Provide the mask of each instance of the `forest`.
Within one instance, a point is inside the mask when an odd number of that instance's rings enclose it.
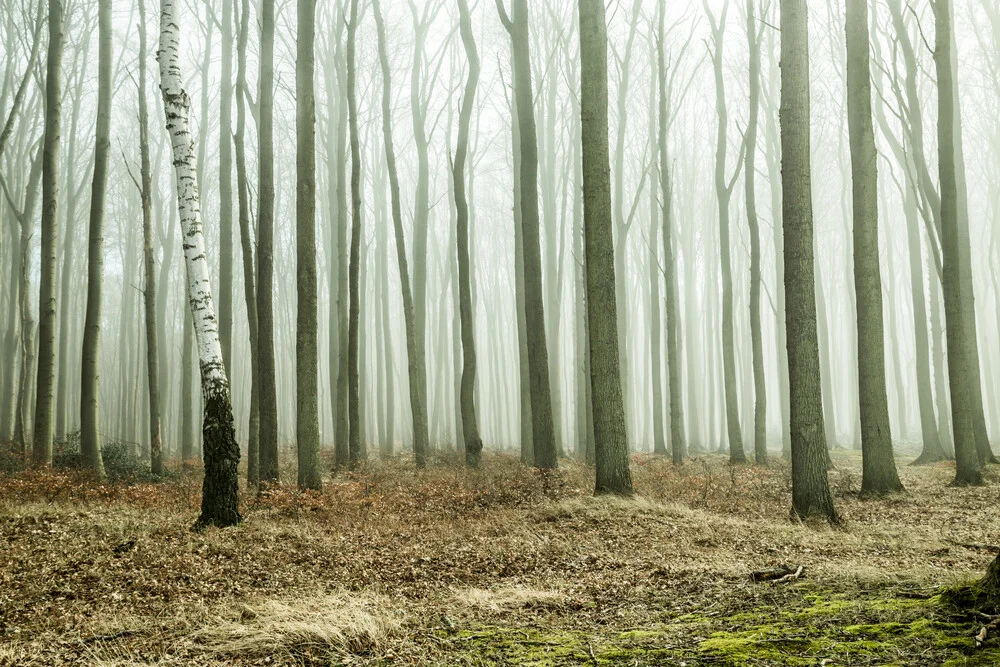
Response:
[[[1000,665],[1000,462],[991,443],[1000,437],[1000,11],[998,0],[0,0],[0,665],[534,665],[981,666]]]

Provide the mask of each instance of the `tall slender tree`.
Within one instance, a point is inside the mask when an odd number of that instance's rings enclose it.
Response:
[[[49,38],[46,68],[44,132],[42,150],[42,200],[38,335],[38,359],[32,453],[32,460],[35,465],[47,466],[52,464],[53,414],[55,371],[55,308],[56,302],[55,285],[58,191],[59,150],[61,126],[63,31],[63,0],[48,0],[48,24]]]
[[[863,462],[862,495],[882,495],[903,490],[894,463],[886,386],[882,294],[879,250],[877,153],[874,135],[871,100],[870,47],[867,0],[846,0],[847,67],[847,105],[852,164],[853,202],[854,277],[856,290],[858,339],[865,343],[858,346],[859,395]]]
[[[235,0],[222,0],[221,25],[221,80],[220,84],[219,189],[220,204],[219,215],[220,254],[219,269],[219,295],[220,341],[228,374],[232,376],[233,284],[233,202],[232,181],[233,175],[232,108],[234,91],[232,64],[234,49],[234,34],[233,8]]]
[[[936,0],[933,5],[936,28],[934,57],[938,83],[938,158],[940,187],[942,279],[947,336],[948,370],[956,459],[955,485],[982,484],[982,476],[975,446],[975,431],[970,380],[970,352],[968,327],[975,328],[975,321],[970,321],[963,300],[961,270],[962,255],[959,222],[959,197],[955,148],[955,102],[956,88],[952,65],[952,20],[950,0]]]
[[[296,207],[297,227],[296,246],[297,268],[296,397],[296,431],[298,462],[298,484],[300,488],[319,489],[322,485],[319,463],[318,369],[318,327],[316,245],[316,203],[314,53],[316,0],[297,0],[296,116]]]
[[[625,305],[616,303],[614,254],[612,228],[610,161],[608,134],[607,27],[604,0],[579,0],[581,71],[581,129],[583,176],[586,281],[591,365],[590,381],[593,397],[596,473],[595,492],[630,496],[633,492],[619,363],[616,309]]]
[[[741,173],[749,134],[745,135],[737,165],[731,178],[726,177],[728,146],[728,109],[723,69],[724,51],[724,39],[730,2],[725,0],[721,13],[716,19],[707,1],[703,0],[705,11],[709,18],[712,35],[712,56],[715,79],[716,111],[718,122],[715,161],[715,186],[718,204],[719,235],[722,297],[722,340],[725,411],[731,463],[741,463],[746,462],[739,413],[734,334],[733,291],[730,238],[730,205],[734,189]]]
[[[756,0],[746,0],[746,26],[749,54],[749,114],[746,131],[746,147],[744,152],[745,200],[750,239],[750,319],[754,397],[754,446],[755,460],[758,465],[768,465],[766,421],[767,402],[761,322],[761,297],[762,285],[760,229],[756,200],[756,162],[761,90],[761,40],[765,24],[757,19]]]
[[[418,345],[413,301],[402,220],[401,199],[394,144],[393,139],[391,73],[386,44],[386,32],[382,14],[380,0],[374,0],[373,6],[377,30],[379,57],[382,74],[382,129],[390,189],[392,222],[394,231],[402,299],[407,353],[410,400],[416,466],[423,467],[426,463],[428,444],[428,427],[425,389],[426,385],[425,352],[423,347]]]
[[[94,168],[91,198],[89,226],[87,301],[82,350],[81,393],[81,455],[86,466],[98,476],[104,475],[99,428],[99,374],[101,325],[103,296],[104,242],[104,217],[110,147],[112,40],[112,13],[111,0],[99,0],[98,7],[98,92]]]
[[[468,153],[468,141],[474,101],[480,73],[480,63],[473,32],[472,23],[467,0],[458,0],[461,38],[465,49],[469,70],[461,107],[457,143],[453,167],[453,177],[457,219],[457,257],[459,292],[459,304],[463,365],[460,391],[461,417],[465,446],[466,465],[477,469],[481,464],[482,440],[480,436],[474,396],[476,372],[476,352],[474,335],[472,298],[470,270],[469,207],[466,195],[465,169]]]
[[[257,304],[255,277],[254,247],[250,223],[249,190],[245,143],[246,113],[248,92],[246,77],[246,61],[249,30],[249,0],[241,0],[238,22],[237,55],[237,123],[234,137],[238,190],[238,207],[244,283],[244,297],[247,313],[251,367],[250,407],[248,420],[247,473],[248,484],[255,487],[259,482],[259,355]]]
[[[153,250],[152,209],[152,178],[149,145],[149,124],[147,98],[147,40],[145,0],[138,0],[139,21],[138,86],[140,165],[140,192],[142,212],[144,279],[143,292],[148,394],[150,453],[151,472],[159,476],[163,471],[161,428],[159,371],[159,349],[157,321],[157,304],[155,256]]]
[[[553,422],[548,355],[546,341],[540,241],[540,228],[538,185],[538,142],[534,114],[534,95],[531,80],[528,9],[527,0],[512,0],[512,10],[509,18],[501,0],[496,1],[501,20],[511,37],[513,53],[513,89],[516,102],[520,147],[520,172],[516,176],[520,183],[520,212],[523,244],[525,317],[530,384],[533,456],[535,465],[543,470],[557,467],[557,452]]]
[[[347,89],[351,159],[351,206],[352,222],[349,267],[348,377],[349,455],[350,464],[353,468],[362,458],[362,414],[359,407],[360,397],[359,359],[360,313],[360,279],[361,263],[360,252],[362,221],[361,182],[361,161],[357,109],[356,78],[356,37],[359,20],[359,0],[350,0],[350,15],[347,27]]]
[[[205,473],[200,516],[196,524],[197,528],[213,525],[222,527],[238,524],[241,519],[238,508],[238,467],[240,452],[235,436],[229,385],[223,362],[217,322],[211,291],[198,192],[194,144],[189,124],[190,99],[183,87],[183,78],[180,66],[180,20],[177,0],[160,0],[160,45],[159,56],[160,84],[168,133],[171,141],[186,267],[188,300],[198,344],[202,388],[205,404],[203,427]]]
[[[783,208],[784,278],[786,293],[786,320],[790,389],[790,417],[792,472],[792,513],[799,517],[817,516],[836,522],[837,517],[827,477],[827,458],[821,389],[816,314],[813,238],[814,233],[811,182],[810,100],[808,18],[806,0],[780,0],[781,56],[781,137]]]
[[[256,284],[258,329],[259,431],[259,480],[266,483],[278,481],[278,408],[274,344],[273,271],[275,185],[274,180],[274,133],[273,129],[275,8],[273,0],[261,0],[259,21],[261,26],[258,107],[258,212],[257,237],[257,275]]]

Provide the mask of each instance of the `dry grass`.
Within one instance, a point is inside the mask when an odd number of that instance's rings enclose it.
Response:
[[[779,461],[771,469],[731,468],[720,458],[707,457],[676,468],[667,461],[637,456],[632,465],[640,496],[634,500],[591,497],[591,471],[574,463],[545,476],[506,457],[489,457],[482,473],[440,465],[418,472],[406,461],[391,461],[327,481],[322,493],[300,493],[286,486],[244,501],[244,526],[193,534],[200,482],[194,475],[158,485],[102,486],[69,474],[32,473],[0,481],[0,665],[93,664],[97,665],[404,664],[669,664],[664,655],[698,664],[738,664],[710,652],[712,633],[759,627],[762,615],[793,626],[810,626],[818,599],[840,601],[823,607],[823,627],[838,629],[867,622],[906,624],[929,611],[889,603],[929,595],[939,588],[978,575],[993,554],[963,545],[995,541],[997,480],[982,488],[951,489],[951,466],[899,467],[909,493],[877,502],[859,500],[860,468],[856,454],[841,454],[830,479],[845,526],[802,525],[789,520],[790,484],[787,466]],[[785,587],[751,585],[747,573],[779,562],[806,566],[805,579]],[[905,657],[898,664],[940,664],[945,651],[910,641],[927,658]]]

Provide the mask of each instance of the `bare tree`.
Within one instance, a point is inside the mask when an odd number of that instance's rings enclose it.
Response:
[[[619,364],[616,309],[625,305],[616,303],[614,254],[612,232],[610,165],[608,134],[607,32],[604,0],[579,0],[581,68],[581,129],[584,201],[585,257],[587,277],[587,307],[591,361],[590,379],[593,395],[596,472],[596,494],[610,493],[627,496],[633,494]]]
[[[45,101],[45,126],[43,142],[42,171],[41,257],[39,271],[38,358],[32,456],[34,465],[47,466],[52,464],[53,413],[55,374],[55,285],[58,191],[59,148],[61,127],[61,91],[63,36],[63,0],[48,0],[48,17],[49,39],[46,68]]]
[[[256,283],[258,330],[259,431],[259,475],[262,482],[278,482],[278,410],[274,345],[273,273],[274,219],[274,140],[273,131],[274,83],[274,47],[275,15],[274,0],[262,0],[259,20],[261,25],[258,108],[258,182],[257,275]]]
[[[712,34],[712,56],[715,79],[716,110],[718,121],[715,163],[715,186],[718,203],[719,233],[722,294],[722,336],[725,409],[731,463],[741,463],[746,461],[743,445],[739,413],[735,358],[733,308],[733,287],[731,263],[730,218],[729,209],[734,189],[743,168],[743,157],[748,148],[748,135],[744,136],[740,154],[732,176],[728,180],[726,176],[728,145],[728,110],[723,72],[724,39],[730,0],[726,0],[717,20],[707,1],[703,0],[705,11],[708,16]]]
[[[146,356],[148,387],[150,453],[151,471],[155,476],[163,473],[160,403],[159,354],[155,260],[153,249],[152,210],[152,178],[149,145],[149,126],[146,91],[147,83],[147,40],[145,0],[138,0],[139,17],[138,90],[140,163],[140,189],[142,217],[144,277],[144,320],[146,339]]]
[[[177,0],[161,0],[159,68],[166,123],[171,139],[182,235],[185,239],[184,252],[187,271],[187,294],[197,339],[205,409],[203,427],[205,472],[200,516],[195,527],[236,525],[241,519],[238,509],[238,467],[240,451],[235,438],[229,384],[223,361],[214,304],[212,297],[201,217],[193,141],[189,126],[190,100],[184,88],[179,60],[180,24]]]
[[[297,264],[296,399],[296,434],[298,458],[298,486],[304,489],[320,489],[322,485],[319,464],[318,371],[318,330],[316,248],[315,104],[314,84],[315,0],[297,0],[296,115],[296,213],[297,221],[296,252]]]
[[[414,308],[402,221],[401,201],[392,128],[391,95],[391,71],[387,54],[385,27],[379,0],[374,0],[374,11],[377,29],[380,64],[383,78],[382,95],[382,130],[390,188],[392,221],[394,230],[402,297],[408,366],[410,401],[414,442],[414,456],[418,467],[425,466],[428,446],[428,433],[426,395],[425,349],[418,345]]]
[[[98,7],[99,54],[98,65],[98,100],[94,166],[89,227],[87,302],[82,351],[81,398],[81,455],[86,466],[99,476],[104,474],[98,421],[99,405],[99,360],[103,293],[104,247],[104,215],[110,147],[112,41],[111,0],[99,0]]]
[[[468,77],[463,96],[460,114],[458,135],[453,167],[453,177],[457,219],[456,232],[459,297],[458,309],[460,313],[463,362],[460,391],[461,417],[465,446],[466,465],[477,469],[481,464],[482,440],[480,436],[474,396],[476,372],[476,354],[473,324],[472,299],[470,276],[469,207],[466,195],[465,168],[468,152],[468,139],[474,100],[480,74],[480,62],[473,34],[471,18],[466,0],[458,0],[460,19],[460,31],[469,65]]]
[[[519,137],[520,171],[516,177],[520,182],[520,207],[524,268],[524,301],[531,402],[533,464],[540,468],[548,469],[557,467],[557,452],[553,423],[548,354],[545,333],[545,321],[539,229],[540,225],[538,197],[538,143],[534,115],[533,91],[531,81],[528,10],[526,0],[513,0],[511,15],[507,15],[502,0],[497,0],[497,6],[501,20],[511,37],[513,54],[513,92],[516,102]]]
[[[827,459],[821,390],[814,281],[813,217],[811,183],[810,97],[807,5],[805,0],[780,0],[781,54],[781,132],[784,250],[784,279],[786,291],[786,321],[790,386],[790,414],[792,473],[792,512],[799,517],[818,516],[835,522],[837,518],[827,478]]]
[[[886,385],[882,293],[879,251],[877,153],[872,119],[869,28],[867,0],[847,0],[846,28],[847,42],[847,99],[853,183],[853,202],[854,276],[856,289],[858,339],[865,343],[858,346],[859,393],[863,461],[862,495],[882,495],[903,490],[894,464]]]
[[[938,81],[938,152],[941,216],[940,228],[942,260],[942,281],[947,332],[949,382],[956,457],[956,485],[982,484],[982,476],[975,446],[976,441],[972,400],[969,335],[968,326],[975,330],[975,321],[969,321],[970,313],[963,304],[961,233],[959,226],[959,197],[955,148],[955,82],[952,65],[952,21],[950,0],[937,0],[933,5],[936,28],[934,57]]]
[[[359,375],[360,279],[360,249],[362,224],[361,179],[361,161],[357,109],[356,80],[356,36],[359,19],[358,0],[350,0],[350,15],[347,27],[347,90],[351,155],[351,197],[352,221],[349,275],[348,374],[349,456],[350,464],[352,468],[362,459],[361,414],[359,406],[360,396]]]

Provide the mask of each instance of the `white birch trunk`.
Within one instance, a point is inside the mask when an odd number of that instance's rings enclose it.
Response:
[[[239,522],[237,469],[240,453],[235,438],[229,384],[224,365],[218,326],[210,285],[197,184],[196,156],[189,122],[190,100],[184,88],[179,62],[179,44],[180,36],[177,0],[161,0],[159,66],[167,129],[169,133],[176,176],[178,205],[186,269],[188,298],[196,334],[205,411],[203,426],[205,479],[203,488],[202,513],[197,525],[232,525]]]

